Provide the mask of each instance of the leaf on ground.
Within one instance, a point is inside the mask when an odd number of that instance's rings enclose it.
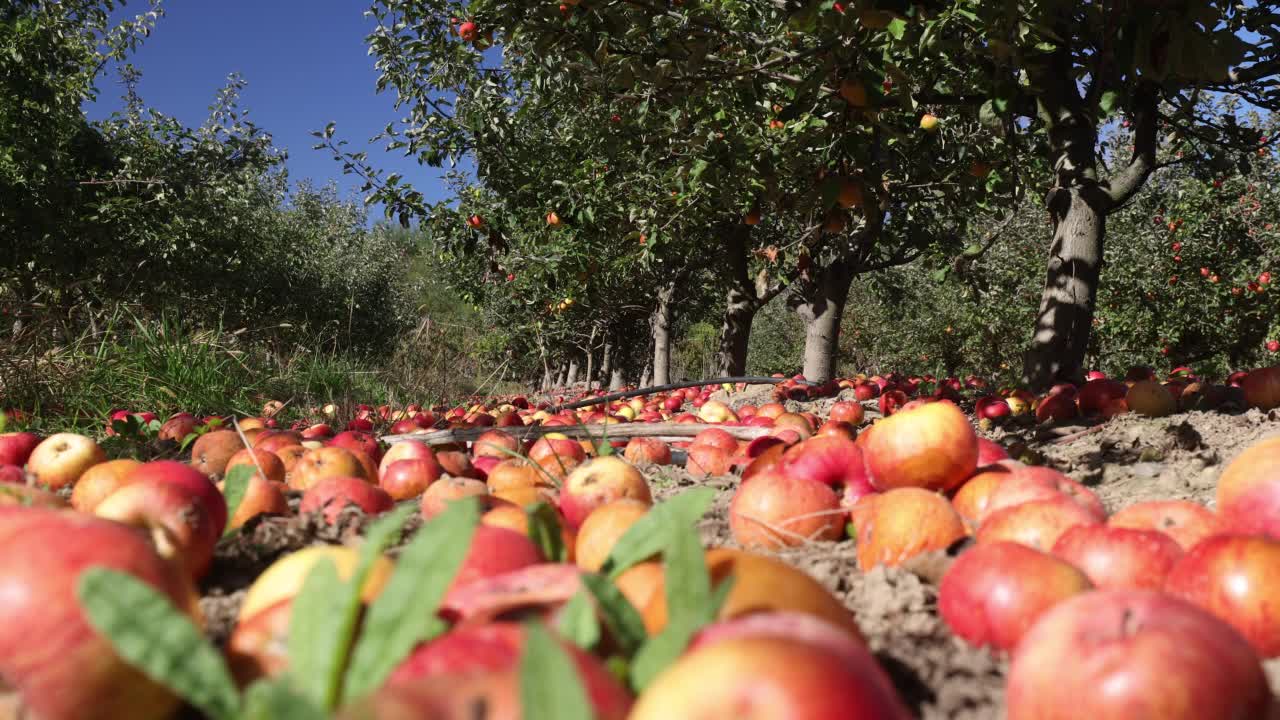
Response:
[[[689,490],[653,507],[627,530],[617,542],[602,568],[602,572],[612,580],[632,566],[660,552],[668,545],[673,534],[678,529],[692,527],[705,515],[715,496],[715,489],[703,487]]]
[[[540,623],[532,622],[526,625],[525,645],[520,662],[520,693],[523,720],[592,720],[594,715],[575,663],[563,646]]]
[[[91,625],[109,639],[119,656],[157,682],[168,688],[214,720],[229,720],[239,713],[240,699],[236,686],[220,653],[211,645],[191,619],[178,610],[168,598],[150,585],[127,573],[102,567],[85,570],[78,579],[77,597]]]

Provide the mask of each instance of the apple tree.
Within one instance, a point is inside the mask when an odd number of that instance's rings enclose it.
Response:
[[[1157,157],[1162,137],[1183,142],[1187,153],[1200,153],[1222,164],[1247,160],[1258,148],[1260,133],[1202,100],[1223,93],[1268,110],[1280,104],[1277,14],[1273,4],[1199,0],[1178,3],[1129,1],[1081,3],[1064,0],[962,0],[908,28],[893,53],[916,64],[961,63],[976,71],[919,86],[916,97],[950,111],[977,108],[980,117],[1026,160],[1025,169],[1044,168],[1027,179],[1044,192],[1052,235],[1047,274],[1031,345],[1025,359],[1024,379],[1039,387],[1060,379],[1079,379],[1093,324],[1108,217],[1134,199],[1154,172],[1167,162]],[[1116,121],[1132,131],[1132,144],[1119,154],[1106,151],[1102,129]]]

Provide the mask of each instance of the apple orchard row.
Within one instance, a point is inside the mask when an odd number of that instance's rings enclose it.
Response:
[[[1137,370],[1124,382],[1097,376],[1079,387],[1060,384],[1043,397],[985,392],[982,382],[943,379],[930,394],[924,378],[859,378],[836,383],[858,399],[836,401],[823,418],[773,402],[732,408],[697,388],[555,413],[518,398],[449,411],[362,408],[341,433],[324,421],[273,429],[276,404],[226,430],[178,414],[159,431],[174,440],[194,434],[189,462],[110,459],[95,439],[79,434],[0,434],[0,622],[0,676],[32,718],[171,718],[181,702],[174,692],[127,662],[86,617],[75,590],[88,567],[116,568],[144,582],[198,624],[195,584],[209,573],[220,537],[258,517],[311,513],[334,524],[350,504],[373,517],[414,502],[428,527],[458,502],[478,503],[482,515],[436,612],[449,629],[407,650],[372,692],[346,699],[340,717],[461,717],[469,703],[484,700],[495,718],[523,718],[518,664],[530,627],[510,619],[516,609],[555,629],[588,577],[606,577],[653,638],[669,629],[666,551],[611,571],[615,550],[656,511],[643,468],[672,462],[671,446],[649,437],[592,444],[556,432],[526,443],[504,428],[671,420],[708,426],[683,446],[693,475],[742,474],[727,515],[736,546],[705,551],[706,570],[713,583],[733,582],[727,594],[656,677],[639,684],[605,662],[618,648],[608,634],[583,648],[561,638],[596,717],[607,718],[746,718],[905,718],[911,715],[860,634],[856,615],[813,578],[773,557],[769,551],[816,541],[844,542],[861,570],[901,564],[923,554],[960,550],[937,587],[940,614],[959,639],[1011,656],[1006,705],[1009,718],[1264,718],[1274,703],[1259,660],[1280,655],[1280,616],[1271,607],[1280,570],[1280,438],[1261,441],[1228,464],[1218,480],[1216,511],[1189,501],[1142,502],[1109,515],[1094,492],[1054,469],[1023,464],[978,434],[960,406],[973,402],[983,424],[1030,412],[1043,419],[1128,412],[1162,415],[1190,407],[1236,403],[1268,408],[1280,402],[1274,370],[1264,368],[1213,386],[1182,372],[1162,383]],[[312,546],[278,558],[247,590],[223,654],[239,686],[295,673],[288,650],[293,605],[318,563],[330,562],[340,577],[352,578],[359,560],[355,546]],[[394,421],[393,431],[494,426],[473,442],[430,446],[409,439],[384,448],[369,431]],[[397,561],[383,554],[365,572],[359,598],[373,604],[395,573]],[[551,508],[559,543],[535,542],[531,508]],[[773,429],[748,443],[724,428],[744,425]],[[239,469],[244,482],[232,507],[223,491]],[[804,385],[779,385],[776,400],[812,393]],[[863,403],[876,399],[884,417],[869,425]]]

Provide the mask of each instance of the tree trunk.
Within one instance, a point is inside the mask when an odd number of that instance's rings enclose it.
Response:
[[[640,387],[650,387],[654,385],[652,381],[653,376],[652,367],[652,354],[646,360],[641,376]]]
[[[610,374],[608,390],[612,391],[616,391],[621,389],[626,384],[624,371],[621,366],[619,366],[614,368]]]
[[[835,375],[841,319],[851,283],[855,274],[852,264],[846,260],[840,260],[822,268],[813,268],[814,277],[803,286],[796,310],[805,323],[806,329],[803,374],[807,380],[821,382],[833,379]]]
[[[669,283],[660,289],[657,295],[657,306],[654,311],[651,320],[652,335],[654,347],[653,360],[653,375],[652,380],[654,385],[664,385],[670,382],[671,327],[673,310],[672,303],[676,288],[674,283]]]
[[[727,294],[726,308],[722,324],[719,350],[717,354],[717,372],[722,376],[741,376],[746,374],[751,327],[758,308],[756,303],[731,290]]]
[[[1055,226],[1048,264],[1048,269],[1034,336],[1024,364],[1024,379],[1034,388],[1040,389],[1059,381],[1083,380],[1083,366],[1093,319],[1105,233],[1105,213],[1108,200],[1100,188],[1057,188],[1050,210]]]
[[[602,383],[609,381],[614,370],[613,361],[613,346],[611,333],[607,333],[602,350],[602,357],[599,376]]]
[[[566,364],[562,362],[558,366],[555,385],[556,388],[564,388],[565,384],[567,367]]]
[[[569,361],[565,382],[565,387],[571,387],[578,381],[579,367],[579,360],[575,357]]]

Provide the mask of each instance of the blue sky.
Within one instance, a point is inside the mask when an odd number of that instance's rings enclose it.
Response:
[[[354,193],[360,182],[346,175],[327,151],[311,150],[315,140],[308,133],[336,121],[338,136],[350,141],[350,150],[366,149],[374,166],[401,173],[432,201],[446,194],[440,171],[366,143],[396,117],[391,94],[375,94],[376,72],[363,40],[371,24],[363,16],[364,0],[169,0],[156,29],[130,61],[143,72],[139,90],[147,105],[195,127],[204,120],[215,93],[231,72],[239,72],[248,83],[240,102],[254,122],[273,135],[276,145],[289,151],[288,168],[292,179],[336,180],[345,193]],[[91,118],[100,119],[120,108],[122,91],[113,71],[103,76],[98,101],[86,109]],[[147,10],[146,1],[134,0],[121,13],[131,15]]]

